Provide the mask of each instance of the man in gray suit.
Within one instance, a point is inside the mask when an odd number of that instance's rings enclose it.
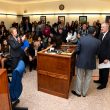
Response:
[[[93,71],[94,68],[95,70],[96,66],[96,56],[97,54],[101,43],[100,40],[99,40],[94,37],[95,33],[96,33],[95,28],[91,27],[89,27],[88,31],[88,35],[84,36],[86,37],[81,37],[78,43],[78,47],[76,53],[77,51],[78,56],[77,54],[76,63],[77,70],[76,83],[74,89],[73,91],[72,89],[72,93],[75,95],[80,97],[81,95],[85,97],[87,93],[91,79]]]

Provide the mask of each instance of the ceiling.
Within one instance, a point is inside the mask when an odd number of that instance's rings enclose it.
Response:
[[[0,13],[11,13],[24,14],[24,11],[27,11],[27,14],[31,14],[48,13],[110,13],[110,0],[93,0],[89,2],[87,1],[89,0],[0,0]],[[64,4],[64,10],[59,10],[59,6],[60,4]]]
[[[35,3],[46,2],[59,1],[63,1],[61,0],[0,0],[0,2],[15,3],[21,3],[19,4],[23,3],[27,3],[25,4],[30,3]],[[110,0],[97,0],[100,2],[101,1],[110,2]],[[84,0],[79,0],[82,1]]]
[[[8,3],[17,4],[23,4],[36,3],[48,2],[61,1],[63,0],[0,0],[0,2]]]

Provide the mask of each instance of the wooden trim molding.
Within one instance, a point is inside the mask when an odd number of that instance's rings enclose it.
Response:
[[[68,80],[68,79],[67,75],[63,75],[59,74],[46,71],[40,70],[38,70],[38,74],[40,74],[52,77],[61,79]]]

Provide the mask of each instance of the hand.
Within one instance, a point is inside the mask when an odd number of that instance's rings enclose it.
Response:
[[[20,36],[19,38],[18,36],[17,40],[20,44],[21,41]]]
[[[26,37],[25,35],[21,38],[22,40],[23,41],[24,41]]]
[[[109,62],[108,61],[110,60],[106,59],[104,61],[105,64]]]
[[[32,57],[30,55],[29,57],[29,61],[32,61]]]
[[[80,34],[77,34],[77,38],[80,38]]]

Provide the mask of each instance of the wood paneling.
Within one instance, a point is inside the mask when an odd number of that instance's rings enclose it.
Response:
[[[9,96],[9,87],[7,77],[7,71],[4,69],[0,69],[0,110],[11,110],[11,106]]]
[[[45,53],[46,49],[45,51],[38,52],[37,62],[38,64],[36,65],[38,65],[37,69],[38,77],[38,90],[41,91],[51,94],[62,97],[67,98],[68,98],[69,90],[71,82],[72,76],[74,75],[75,69],[75,58],[73,50],[74,50],[75,46],[71,47],[70,45],[70,49],[72,49],[72,54],[70,55],[65,55],[53,54],[55,55],[51,54]]]

